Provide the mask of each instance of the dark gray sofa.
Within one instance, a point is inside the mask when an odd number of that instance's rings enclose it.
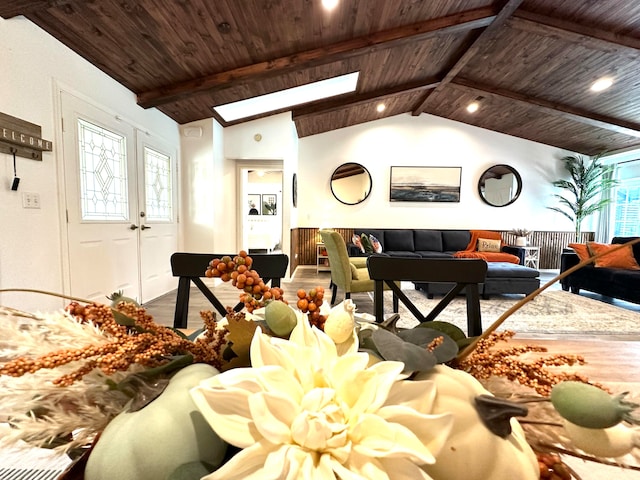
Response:
[[[470,230],[446,230],[424,229],[382,229],[354,228],[354,233],[359,235],[363,234],[372,235],[379,240],[383,248],[383,254],[393,256],[432,258],[451,258],[455,252],[465,250],[471,239]],[[520,264],[524,264],[525,253],[523,249],[512,246],[503,246],[502,251],[506,253],[510,253],[520,258]],[[364,255],[360,249],[351,243],[348,248],[350,256]]]
[[[577,270],[561,280],[562,289],[578,294],[582,289],[609,297],[640,304],[640,270],[633,270],[614,268],[595,267],[592,263]],[[561,273],[578,264],[579,260],[574,251],[566,251],[561,254]],[[626,243],[639,237],[613,237],[611,244],[619,244]],[[634,244],[632,248],[635,259],[640,265],[640,244]]]
[[[455,252],[466,250],[472,236],[470,230],[401,229],[384,229],[354,228],[354,234],[372,235],[379,240],[383,248],[382,255],[405,257],[430,258],[451,258]],[[484,298],[488,298],[491,294],[529,294],[538,288],[540,283],[538,270],[523,266],[525,250],[514,246],[503,246],[501,251],[518,256],[520,260],[520,264],[501,262],[488,262],[487,276],[485,282],[479,286],[479,292]],[[445,294],[452,288],[453,284],[443,283],[415,283],[417,289],[424,290],[428,296]],[[349,243],[349,256],[357,256],[364,255],[357,246]]]

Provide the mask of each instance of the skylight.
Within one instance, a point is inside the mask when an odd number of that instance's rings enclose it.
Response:
[[[358,79],[359,72],[352,73],[268,94],[219,106],[212,107],[224,120],[228,122],[286,108],[292,106],[343,94],[355,91]]]

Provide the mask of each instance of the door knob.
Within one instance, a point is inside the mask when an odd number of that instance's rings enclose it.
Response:
[[[129,228],[131,230],[135,230],[140,227],[136,226],[138,225],[132,224],[131,224]]]
[[[141,228],[141,230],[151,229],[151,227],[149,226],[147,226],[143,224],[140,228]]]

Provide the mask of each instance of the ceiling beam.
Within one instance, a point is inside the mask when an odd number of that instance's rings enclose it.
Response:
[[[600,128],[635,137],[640,137],[640,124],[626,121],[578,109],[565,105],[502,89],[480,84],[462,78],[458,78],[449,83],[455,86],[459,86],[471,90],[476,94],[487,96],[494,96],[514,102],[547,114],[558,116],[591,126]]]
[[[609,47],[624,47],[627,49],[640,50],[640,39],[581,25],[568,21],[550,17],[543,15],[523,10],[518,10],[512,17],[514,28],[522,28],[523,25],[527,25],[527,31],[537,32],[542,35],[557,35],[570,42],[579,44],[592,43],[594,49],[602,49],[602,42],[607,43]]]
[[[3,2],[0,6],[0,17],[7,19],[21,15],[27,16],[32,13],[46,10],[53,7],[65,6],[71,3],[71,0],[13,0],[10,2]]]
[[[360,94],[347,94],[337,97],[333,97],[329,100],[313,102],[301,107],[292,109],[292,119],[295,121],[310,116],[329,113],[371,102],[396,95],[410,93],[416,91],[436,88],[441,79],[433,78],[427,80],[369,92]]]
[[[211,92],[229,87],[232,82],[243,82],[260,80],[296,70],[341,61],[367,53],[425,39],[446,33],[452,33],[486,27],[494,20],[496,12],[492,7],[485,7],[395,28],[348,40],[319,48],[301,52],[271,60],[250,65],[138,93],[138,104],[144,108],[150,108],[171,102],[203,92]]]
[[[415,109],[411,114],[415,116],[419,115],[426,110],[431,98],[434,98],[460,71],[478,52],[483,46],[506,21],[520,5],[525,0],[509,0],[488,27],[481,33],[447,73],[438,87],[431,91]]]

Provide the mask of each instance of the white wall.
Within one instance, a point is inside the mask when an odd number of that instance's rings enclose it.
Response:
[[[291,113],[287,112],[266,118],[230,127],[224,129],[224,155],[227,160],[283,160],[283,183],[281,208],[284,233],[282,240],[282,248],[285,253],[290,251],[290,235],[287,234],[292,227],[291,220],[291,213],[293,209],[291,201],[292,195],[291,180],[297,164],[297,137],[292,126]]]
[[[215,172],[214,159],[214,129],[216,122],[208,119],[190,123],[180,128],[182,134],[181,141],[181,187],[182,191],[181,202],[181,241],[182,250],[190,252],[203,253],[214,251],[214,232],[215,216],[214,207],[216,195],[214,185]],[[185,131],[196,132],[194,136],[186,136]]]
[[[536,230],[560,230],[573,231],[572,225],[563,216],[545,208],[556,203],[549,197],[554,191],[550,181],[566,176],[559,159],[568,152],[556,148],[425,114],[416,117],[405,114],[299,139],[299,158],[298,199],[300,227],[386,227],[409,228],[468,228],[504,230],[520,227]],[[459,203],[410,203],[389,201],[390,166],[462,166],[461,199]],[[495,164],[509,164],[522,175],[523,185],[521,196],[512,205],[498,208],[489,206],[482,201],[477,191],[478,180],[484,170]],[[334,169],[345,162],[357,162],[366,167],[372,175],[372,193],[363,203],[353,206],[341,204],[332,196],[329,180]]]
[[[62,293],[64,286],[62,244],[64,211],[61,188],[57,181],[63,166],[60,118],[57,90],[63,88],[117,113],[125,120],[175,145],[179,144],[177,124],[155,109],[145,110],[137,106],[134,94],[88,63],[23,17],[8,20],[0,19],[0,63],[2,70],[0,77],[0,112],[40,125],[43,138],[54,141],[53,152],[44,153],[42,162],[17,157],[18,176],[22,179],[18,191],[11,191],[9,186],[13,176],[12,156],[0,153],[0,288],[34,288]],[[28,310],[57,308],[68,302],[33,294],[7,293],[0,295],[0,304]],[[22,195],[26,191],[40,194],[42,209],[22,209]]]
[[[193,138],[182,137],[182,167],[186,192],[183,198],[183,210],[185,214],[183,225],[185,251],[220,252],[236,252],[239,248],[238,231],[237,199],[236,166],[239,161],[266,162],[276,160],[283,161],[283,185],[281,211],[285,233],[282,240],[283,251],[288,252],[290,248],[290,237],[287,233],[293,226],[291,222],[291,179],[297,163],[297,140],[290,113],[285,113],[231,127],[223,128],[213,119],[190,123],[182,127],[182,132],[186,128],[202,126],[204,130],[213,130],[213,135]],[[195,212],[199,212],[197,221],[189,216]],[[197,185],[189,185],[194,180]],[[256,134],[261,136],[256,141]]]

